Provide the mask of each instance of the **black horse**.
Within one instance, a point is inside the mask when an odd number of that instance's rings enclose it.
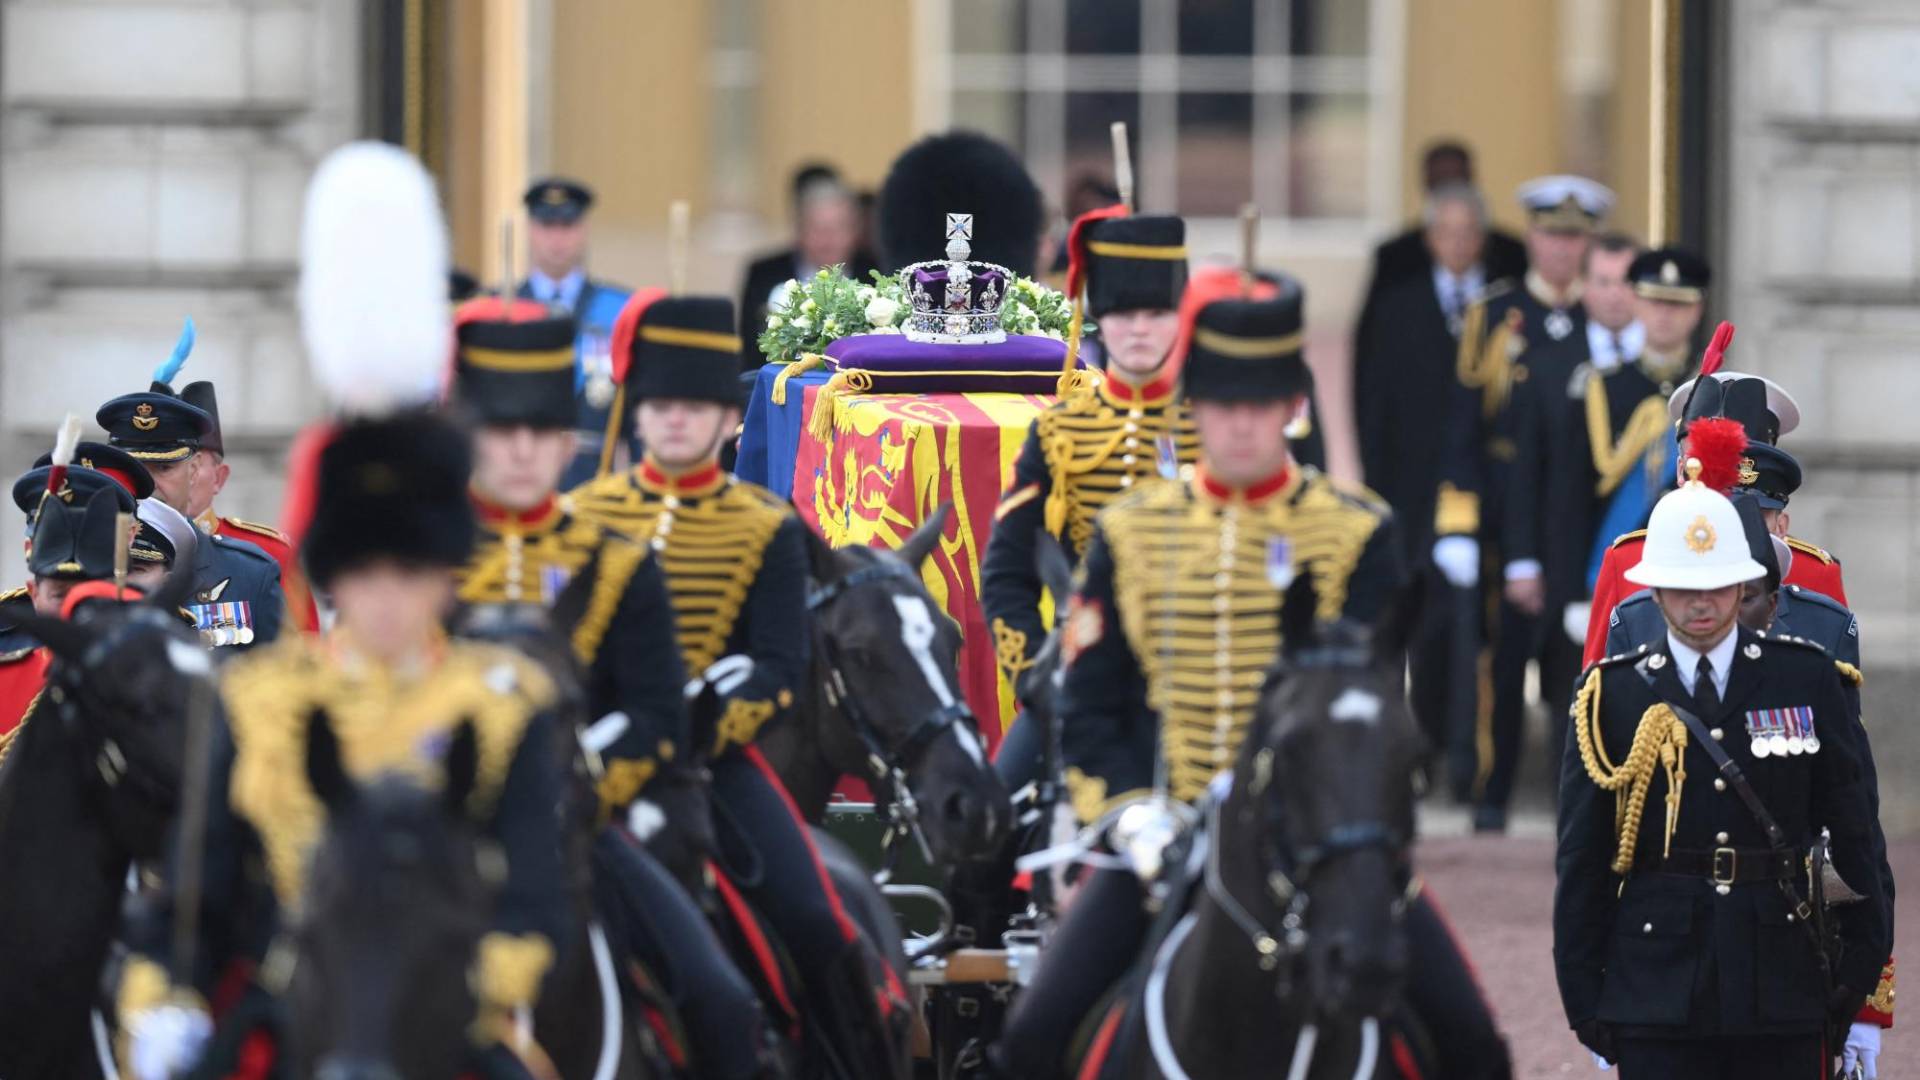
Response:
[[[28,615],[21,623],[54,654],[45,689],[17,731],[0,768],[0,962],[0,1077],[99,1076],[100,1064],[88,1021],[121,908],[131,864],[160,854],[179,802],[188,710],[214,707],[208,655],[176,613],[191,586],[190,575],[174,575],[150,601],[129,604],[83,601],[71,622]]]
[[[1009,825],[1009,798],[986,756],[986,744],[958,688],[959,631],[926,589],[918,570],[940,539],[951,507],[944,504],[894,552],[858,547],[834,550],[809,532],[812,624],[811,670],[790,720],[765,734],[759,745],[808,821],[818,824],[843,774],[866,779],[903,842],[924,841],[933,862],[948,866],[995,851]]]
[[[1411,895],[1416,780],[1423,747],[1400,686],[1398,620],[1379,636],[1350,624],[1313,625],[1310,577],[1300,576],[1283,612],[1285,653],[1240,755],[1229,791],[1211,807],[1202,849],[1187,862],[1199,866],[1193,907],[1154,942],[1130,1021],[1121,1025],[1113,1060],[1125,1075],[1170,1078],[1267,1075],[1302,1078],[1398,1076],[1394,1058],[1410,1046],[1400,998],[1410,959],[1405,918]]]
[[[327,810],[327,826],[312,863],[302,915],[294,933],[296,959],[286,993],[287,1061],[292,1076],[350,1080],[451,1080],[468,1069],[472,1046],[468,1033],[477,1005],[468,979],[500,871],[491,868],[463,807],[475,781],[477,750],[472,725],[462,723],[448,744],[444,787],[433,791],[393,773],[359,785],[348,775],[329,719],[317,712],[308,724],[306,767],[312,788]]]

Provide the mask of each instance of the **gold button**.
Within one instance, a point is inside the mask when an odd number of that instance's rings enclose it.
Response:
[[[663,505],[670,510],[679,508],[681,504],[680,500],[674,495],[666,495],[663,500]]]
[[[1222,572],[1215,575],[1213,581],[1215,588],[1222,589],[1227,588],[1231,583],[1231,577],[1229,573]]]
[[[1133,477],[1130,475],[1124,475],[1120,477],[1119,483],[1122,488],[1130,487],[1133,481]]]
[[[664,538],[656,536],[651,541],[650,546],[655,552],[663,551],[667,545]]]
[[[1131,453],[1128,453],[1123,455],[1121,460],[1123,465],[1132,465],[1135,461],[1135,455]]]
[[[1128,414],[1129,418],[1136,421],[1144,416],[1142,409],[1136,407],[1129,410]]]
[[[1139,427],[1137,423],[1130,420],[1124,426],[1124,431],[1128,434],[1133,434],[1137,432]],[[1133,440],[1129,440],[1130,444]]]

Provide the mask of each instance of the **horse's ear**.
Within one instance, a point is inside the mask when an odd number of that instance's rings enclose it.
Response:
[[[907,538],[898,551],[898,555],[910,567],[918,569],[934,549],[942,537],[952,506],[950,501],[941,504],[928,519]]]
[[[149,598],[148,602],[166,612],[173,613],[186,604],[193,592],[195,580],[191,567],[177,566],[165,578],[160,586]]]
[[[817,582],[824,584],[837,580],[841,575],[836,556],[833,550],[815,530],[805,526],[802,530],[806,543],[810,576]]]
[[[1057,538],[1045,529],[1038,529],[1036,533],[1035,557],[1037,573],[1042,583],[1053,597],[1056,605],[1063,605],[1072,593],[1073,562]]]
[[[14,625],[48,648],[58,658],[68,663],[79,663],[87,648],[94,640],[94,634],[84,627],[64,619],[31,613],[14,616]]]
[[[1377,660],[1390,661],[1400,657],[1405,653],[1417,631],[1424,611],[1425,589],[1417,586],[1401,588],[1390,602],[1375,630],[1372,639],[1372,650]]]
[[[306,768],[309,784],[316,797],[331,811],[336,810],[352,798],[356,786],[345,770],[338,740],[329,715],[324,708],[315,708],[309,713],[306,744]]]
[[[1281,615],[1281,627],[1284,651],[1289,653],[1309,645],[1317,638],[1317,613],[1318,597],[1312,574],[1304,567],[1299,569],[1285,593]]]
[[[450,812],[459,815],[464,815],[468,799],[475,787],[478,765],[478,749],[474,725],[471,719],[464,719],[456,728],[449,743],[443,762],[445,777],[443,797]]]

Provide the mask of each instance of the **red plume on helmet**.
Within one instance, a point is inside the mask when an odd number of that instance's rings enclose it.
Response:
[[[1071,299],[1079,298],[1085,285],[1088,266],[1088,254],[1086,247],[1088,230],[1098,222],[1127,217],[1131,213],[1125,203],[1119,203],[1090,211],[1077,217],[1070,225],[1067,241],[1068,264],[1066,282],[1066,295]]]
[[[1748,439],[1743,425],[1737,420],[1716,417],[1695,420],[1687,430],[1687,457],[1699,461],[1700,469],[1696,478],[1702,485],[1724,494],[1729,493],[1739,482],[1742,459],[1748,444]]]
[[[1735,327],[1730,321],[1723,320],[1718,325],[1708,345],[1703,353],[1699,374],[1702,378],[1711,376],[1723,366],[1726,351],[1734,337]]]
[[[646,310],[654,303],[669,296],[668,290],[657,287],[643,287],[634,291],[621,309],[611,329],[610,344],[611,376],[616,387],[624,387],[631,366],[633,345]]]

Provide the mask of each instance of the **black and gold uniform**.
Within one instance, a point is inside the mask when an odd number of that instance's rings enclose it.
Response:
[[[1274,476],[1234,489],[1210,476],[1204,453],[1190,481],[1151,481],[1112,503],[1097,519],[1064,629],[1063,755],[1075,811],[1084,821],[1154,789],[1190,801],[1234,761],[1280,647],[1281,610],[1292,578],[1311,575],[1320,617],[1374,621],[1397,596],[1406,580],[1390,516],[1370,494],[1341,492],[1318,471],[1289,460]],[[1061,1075],[1063,1053],[1089,1009],[1132,964],[1150,925],[1140,882],[1128,871],[1104,868],[1093,872],[1049,948],[1049,963],[1016,1005],[1003,1037],[988,1054],[999,1075],[1035,1078]],[[1202,271],[1190,285],[1188,351],[1184,375],[1189,398],[1222,402],[1299,401],[1310,383],[1300,351],[1302,292],[1296,281],[1261,275],[1247,296],[1235,271]],[[1451,1032],[1446,1075],[1495,1075],[1479,1069],[1486,1060],[1504,1061],[1504,1049],[1454,943],[1422,899],[1409,923],[1428,983],[1411,1004],[1434,1029]]]
[[[1192,801],[1235,759],[1265,678],[1279,652],[1282,591],[1275,578],[1306,572],[1314,579],[1321,619],[1375,620],[1404,584],[1389,517],[1374,499],[1340,490],[1319,471],[1296,467],[1249,489],[1229,489],[1200,466],[1190,483],[1155,483],[1117,502],[1100,520],[1068,622],[1069,669],[1063,735],[1068,783],[1077,815],[1085,822],[1152,789],[1162,767],[1169,794]]]
[[[982,602],[995,638],[996,654],[1003,674],[1012,684],[1042,646],[1047,630],[1041,615],[1042,585],[1035,567],[1034,545],[1042,528],[1061,542],[1070,558],[1077,562],[1091,536],[1095,514],[1134,485],[1195,461],[1198,445],[1177,392],[1177,377],[1162,358],[1160,368],[1137,383],[1109,364],[1092,388],[1075,388],[1033,421],[1014,467],[1014,477],[1000,500],[982,570]],[[1096,319],[1120,311],[1174,311],[1187,277],[1184,223],[1179,217],[1124,217],[1124,205],[1090,212],[1075,222],[1069,238],[1069,290],[1084,287],[1087,314]]]
[[[177,860],[163,870],[161,886],[128,924],[132,957],[119,986],[122,1027],[140,1037],[139,1015],[184,991],[209,1002],[217,985],[231,990],[236,971],[253,994],[278,995],[267,953],[305,905],[309,862],[322,838],[326,811],[308,779],[308,727],[317,715],[329,719],[347,775],[364,783],[383,773],[400,773],[431,787],[443,783],[442,758],[460,726],[471,724],[477,754],[474,788],[465,806],[477,828],[503,855],[504,874],[476,960],[474,987],[494,1033],[506,1031],[505,1016],[535,1002],[542,977],[573,926],[560,815],[564,775],[554,682],[536,663],[504,647],[435,636],[406,662],[370,652],[342,628],[322,637],[292,635],[225,666],[210,735],[211,761],[205,832],[180,842],[202,852],[199,945],[192,987],[168,986],[173,898],[181,885]],[[451,571],[471,554],[474,524],[466,495],[469,455],[464,434],[428,415],[351,422],[336,433],[320,457],[315,516],[302,548],[315,582],[325,587],[381,559]]]
[[[721,869],[757,867],[760,873],[734,873],[733,882],[771,922],[803,973],[809,1020],[854,1075],[890,1075],[888,1043],[869,980],[867,951],[780,780],[753,744],[762,729],[790,711],[809,669],[810,618],[806,604],[808,568],[804,526],[789,506],[765,490],[723,472],[717,461],[719,435],[733,430],[725,415],[714,445],[701,460],[669,472],[650,454],[625,472],[604,476],[571,494],[579,514],[648,547],[665,574],[684,668],[720,697],[712,731],[694,731],[690,750],[709,758]],[[731,301],[720,297],[663,297],[643,292],[630,301],[615,327],[614,367],[625,401],[703,403],[738,408],[737,341]]]
[[[725,1078],[758,1076],[767,1039],[755,990],[734,965],[683,883],[699,883],[705,868],[707,791],[687,741],[683,665],[661,559],[649,548],[576,511],[572,497],[548,492],[533,506],[507,510],[487,498],[490,463],[483,457],[472,487],[479,534],[474,556],[459,570],[458,600],[471,609],[538,608],[575,662],[588,714],[581,741],[599,758],[599,802],[617,816],[595,836],[592,859],[595,909],[616,949],[631,950],[650,971],[667,978],[701,1074]],[[478,437],[500,446],[566,431],[574,425],[574,322],[537,311],[521,319],[495,299],[466,305],[458,316],[457,402],[479,427]],[[623,827],[648,845],[643,849],[619,833]]]
[[[477,487],[472,497],[479,531],[473,556],[458,572],[458,600],[469,607],[526,605],[553,612],[553,622],[579,666],[592,720],[620,714],[595,742],[603,767],[599,793],[607,806],[623,809],[660,770],[681,758],[687,730],[682,692],[685,679],[674,637],[674,619],[659,561],[647,547],[576,511],[572,498],[550,492],[534,506],[511,510],[494,504]],[[496,299],[463,307],[458,323],[456,401],[482,430],[502,433],[569,430],[574,424],[574,321],[566,318],[510,318]]]
[[[1458,729],[1468,717],[1449,716],[1453,787],[1476,802],[1476,828],[1504,829],[1506,799],[1490,791],[1497,733],[1519,731],[1524,717],[1526,668],[1538,651],[1541,621],[1507,600],[1503,590],[1510,566],[1518,577],[1531,576],[1505,551],[1502,533],[1514,488],[1520,436],[1518,399],[1536,392],[1551,394],[1568,386],[1578,365],[1588,358],[1588,331],[1580,278],[1556,287],[1535,268],[1519,281],[1497,283],[1465,310],[1450,398],[1434,519],[1435,561],[1447,582],[1476,590],[1472,597],[1452,596],[1451,603],[1470,605],[1471,611],[1429,627],[1456,643],[1462,626],[1491,618],[1481,631],[1491,647],[1489,687],[1480,694],[1471,732]],[[1580,177],[1546,177],[1526,184],[1519,194],[1529,216],[1529,235],[1589,235],[1612,203],[1611,191]],[[1446,670],[1447,694],[1421,694],[1423,701],[1455,700],[1459,681],[1480,679],[1465,649],[1455,649]],[[1570,411],[1556,406],[1542,421],[1550,426],[1546,440],[1564,439]],[[1577,661],[1566,668],[1560,683],[1578,672]],[[1469,547],[1476,565],[1460,566]]]

